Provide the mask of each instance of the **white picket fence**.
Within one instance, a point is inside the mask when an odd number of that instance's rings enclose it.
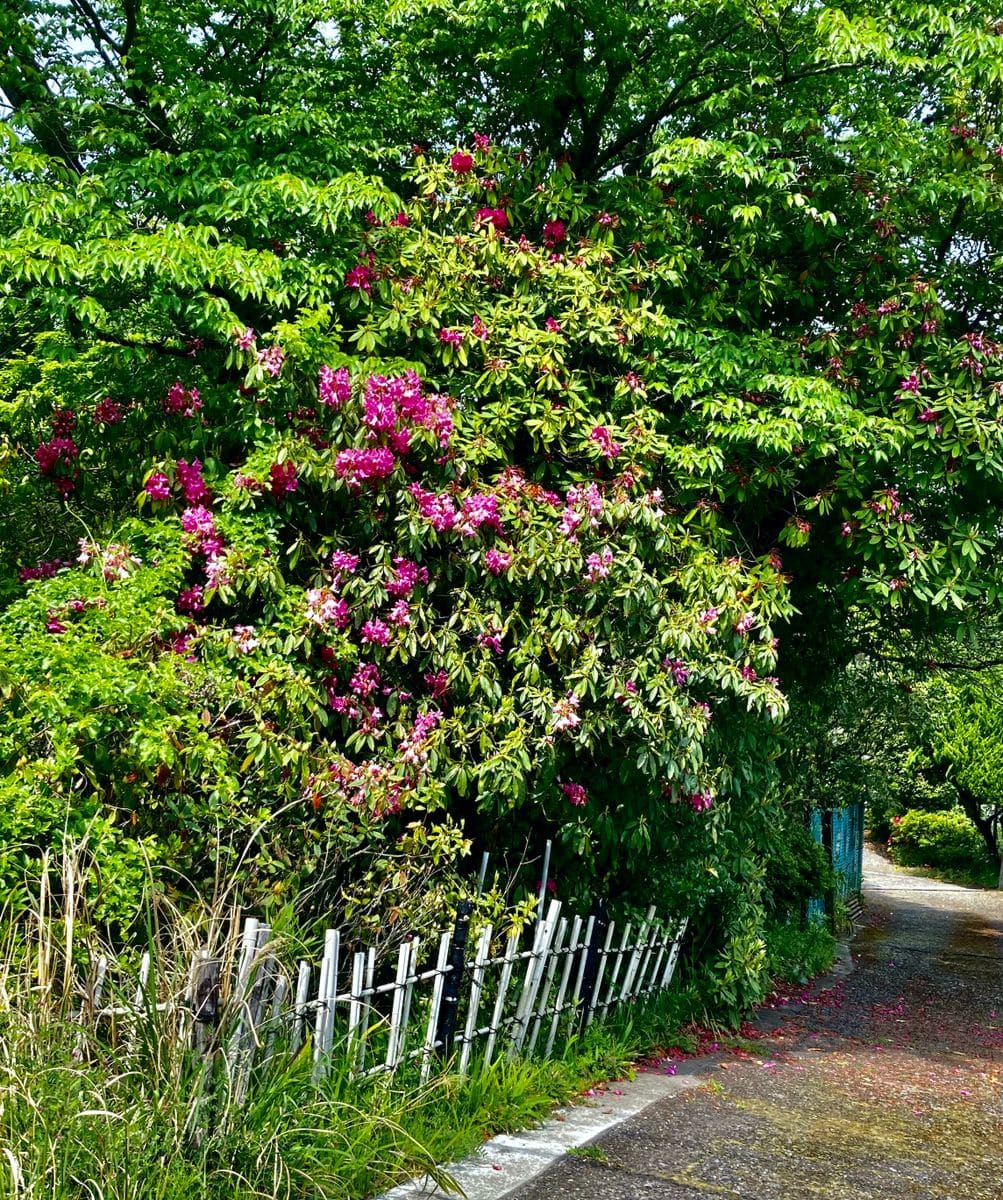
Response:
[[[195,955],[182,995],[163,995],[148,952],[142,959],[134,989],[117,988],[117,1004],[104,1003],[110,964],[101,957],[88,984],[79,1019],[90,1022],[116,1021],[128,1032],[156,1011],[160,1036],[180,1037],[204,1052],[223,1051],[239,1094],[246,1088],[251,1069],[278,1054],[298,1054],[310,1039],[315,1076],[324,1077],[337,1057],[358,1075],[394,1071],[406,1062],[416,1062],[424,1080],[437,1060],[448,1056],[460,1073],[468,1072],[476,1049],[486,1063],[500,1053],[550,1055],[563,1028],[583,1028],[622,1005],[670,986],[687,920],[656,921],[653,907],[642,921],[623,925],[562,915],[562,904],[554,899],[526,936],[515,931],[499,943],[490,924],[478,930],[471,955],[466,956],[466,917],[427,946],[418,937],[400,944],[393,969],[378,961],[375,949],[343,953],[340,931],[328,929],[319,967],[303,959],[288,973],[277,954],[269,926],[251,917],[245,921],[234,953]]]

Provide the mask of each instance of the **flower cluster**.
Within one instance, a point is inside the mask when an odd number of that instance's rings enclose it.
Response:
[[[128,546],[118,543],[110,543],[102,548],[98,543],[83,537],[79,542],[79,553],[77,561],[81,566],[85,566],[96,560],[100,565],[103,578],[109,582],[125,580],[142,561],[132,554]]]
[[[595,443],[606,458],[613,459],[619,456],[623,448],[614,440],[610,431],[606,426],[597,425],[589,432],[589,439]]]
[[[578,711],[580,703],[580,698],[574,691],[570,691],[553,706],[551,731],[555,733],[568,731],[580,727],[581,721]]]
[[[323,365],[318,370],[318,398],[321,404],[335,409],[339,408],[351,398],[351,377],[349,371],[343,367],[336,369]]]
[[[613,552],[608,548],[603,548],[601,552],[589,554],[586,559],[586,565],[585,578],[587,582],[595,582],[608,576],[614,559]]]
[[[583,806],[587,803],[588,797],[587,789],[579,783],[575,782],[560,783],[560,788],[572,806]]]
[[[202,409],[202,399],[197,388],[186,388],[180,381],[176,381],[169,389],[162,401],[162,407],[166,414],[191,418]]]

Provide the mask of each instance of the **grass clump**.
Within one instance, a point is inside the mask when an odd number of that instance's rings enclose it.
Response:
[[[771,978],[791,983],[803,983],[827,971],[836,959],[837,941],[825,925],[812,922],[803,923],[796,919],[770,923],[765,932],[767,970]]]

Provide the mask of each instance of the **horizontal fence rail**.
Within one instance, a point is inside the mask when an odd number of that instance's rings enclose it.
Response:
[[[145,953],[131,982],[103,956],[95,962],[82,989],[80,1023],[108,1023],[120,1039],[134,1040],[141,1020],[155,1022],[157,1036],[179,1038],[199,1053],[223,1055],[238,1103],[246,1094],[252,1072],[278,1056],[310,1052],[315,1079],[323,1078],[336,1063],[359,1076],[393,1072],[411,1062],[425,1080],[438,1060],[450,1059],[461,1075],[468,1072],[476,1052],[487,1064],[499,1055],[550,1054],[560,1035],[583,1029],[625,1004],[670,986],[688,920],[657,921],[652,907],[641,922],[619,925],[606,919],[601,905],[588,917],[563,915],[561,902],[553,899],[532,926],[501,937],[490,923],[470,931],[470,904],[460,904],[454,928],[426,941],[416,937],[401,943],[392,962],[379,961],[375,948],[344,950],[340,930],[327,930],[319,964],[300,959],[292,970],[281,962],[269,925],[248,917],[236,937],[216,955],[205,949],[195,954],[183,986],[170,995],[170,982],[159,978],[155,956]]]

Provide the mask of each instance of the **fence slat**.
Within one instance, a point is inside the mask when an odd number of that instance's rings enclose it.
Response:
[[[463,1035],[458,1069],[461,1075],[466,1074],[469,1065],[473,1041],[475,1036],[487,961],[490,951],[492,932],[492,925],[488,924],[480,934],[471,975],[471,983],[466,1022]]]
[[[579,915],[573,921],[564,963],[544,1052],[545,1057],[549,1057],[554,1045],[565,1003],[565,998],[576,952],[580,952],[583,948],[579,946],[579,936],[581,931],[582,919]],[[581,954],[581,966],[584,967],[584,954]]]
[[[518,948],[519,932],[513,931],[508,938],[504,955],[498,993],[496,999],[489,1028],[488,1039],[485,1050],[485,1065],[489,1065],[492,1060],[497,1038],[500,1031],[504,1013],[504,1006]]]
[[[532,1055],[536,1046],[543,1018],[546,1011],[558,963],[563,953],[564,942],[569,926],[567,918],[562,917],[559,922],[551,944],[545,973],[536,998],[535,1011],[529,1029],[528,1040],[526,1044],[526,1054]]]
[[[425,1042],[422,1056],[421,1079],[423,1083],[430,1076],[432,1057],[436,1044],[436,1035],[439,1023],[440,1009],[444,990],[451,938],[450,933],[446,932],[440,936],[439,950],[433,986],[433,991]]]

